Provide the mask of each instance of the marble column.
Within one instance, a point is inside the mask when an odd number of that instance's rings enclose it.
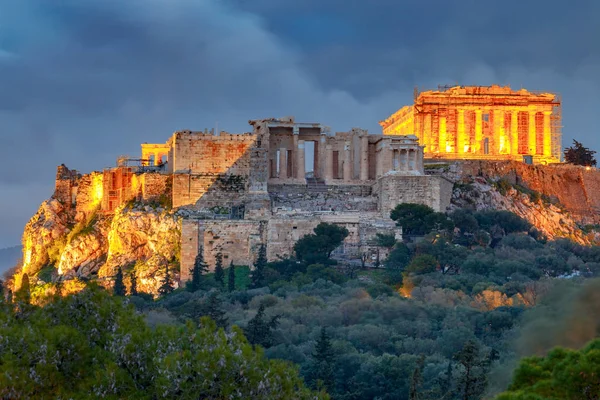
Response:
[[[333,177],[333,150],[332,145],[326,145],[326,149],[325,170],[325,182],[328,183],[332,181]]]
[[[458,125],[457,134],[456,153],[463,154],[465,151],[465,109],[458,109]]]
[[[280,148],[279,151],[280,152],[279,157],[279,179],[287,179],[287,149],[285,148]]]
[[[529,109],[529,118],[528,141],[528,154],[532,155],[536,155],[537,151],[536,146],[536,109]]]
[[[361,148],[360,171],[360,181],[364,181],[368,180],[369,168],[369,157],[368,145],[369,147],[368,135],[361,136]]]
[[[551,122],[550,118],[551,118],[552,111],[544,111],[544,123],[543,154],[546,157],[550,157],[552,154],[552,147],[551,126]]]
[[[519,112],[514,109],[511,113],[511,154],[514,158],[519,155],[519,143],[518,124],[518,120]]]
[[[494,142],[496,154],[505,153],[506,146],[505,142],[504,125],[504,110],[500,110],[496,109],[497,110],[493,110],[494,128]]]
[[[351,159],[350,146],[350,142],[346,141],[344,147],[344,158],[343,175],[343,179],[346,181],[350,181],[352,178],[351,174],[352,170]]]
[[[446,153],[447,151],[447,136],[446,127],[447,129],[446,121],[446,117],[439,117],[439,152],[442,153]]]
[[[298,177],[298,147],[299,135],[294,134],[293,136],[292,161],[291,163],[292,167],[292,171],[290,171],[290,176],[299,178]],[[296,171],[293,170],[295,169]]]
[[[423,126],[423,130],[425,151],[430,152],[431,152],[432,137],[431,126],[431,114],[427,113],[429,114],[425,114],[424,118]]]
[[[481,153],[481,149],[483,137],[482,112],[481,108],[474,111],[476,117],[475,122],[475,140],[474,151],[477,153]]]
[[[297,150],[297,163],[296,167],[297,173],[297,179],[300,180],[304,180],[305,178],[305,143],[302,139],[298,141]]]

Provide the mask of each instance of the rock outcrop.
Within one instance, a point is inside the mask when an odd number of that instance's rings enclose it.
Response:
[[[111,214],[94,214],[90,218],[76,222],[75,213],[68,210],[54,199],[43,202],[38,211],[27,225],[24,232],[24,253],[23,272],[34,277],[41,269],[49,265],[57,266],[54,279],[96,278],[102,283],[110,285],[118,267],[123,268],[127,283],[132,273],[136,274],[138,290],[149,293],[156,294],[166,266],[171,264],[170,273],[177,282],[178,272],[176,267],[180,253],[180,218],[172,212],[159,208],[141,205],[129,205],[121,207]]]

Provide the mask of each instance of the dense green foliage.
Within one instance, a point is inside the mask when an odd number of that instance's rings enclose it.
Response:
[[[565,400],[596,399],[600,398],[600,339],[595,339],[580,351],[561,348],[557,348],[551,351],[544,357],[530,357],[523,359],[515,372],[513,382],[510,386],[508,391],[498,396],[496,400]]]
[[[298,260],[303,261],[309,264],[320,263],[326,263],[331,256],[331,254],[343,241],[347,237],[349,233],[347,229],[334,224],[324,223],[320,223],[314,230],[314,234],[305,235],[297,241],[294,247],[294,251]]]
[[[115,277],[113,288],[113,294],[116,296],[125,296],[126,294],[126,288],[123,279],[123,273],[121,268],[117,268],[117,273]]]
[[[285,362],[265,359],[261,349],[254,350],[236,326],[227,331],[220,329],[209,319],[199,320],[199,326],[189,323],[150,328],[140,316],[118,298],[112,298],[99,289],[89,288],[75,295],[56,299],[43,308],[30,306],[20,311],[6,303],[0,306],[0,397],[7,399],[35,398],[40,399],[72,398],[147,399],[168,398],[191,399],[248,399],[313,399],[326,397],[305,389],[294,367]]]
[[[581,143],[576,140],[573,140],[573,146],[569,147],[564,150],[565,162],[572,164],[586,166],[596,166],[596,161],[594,155],[597,152],[584,147]]]

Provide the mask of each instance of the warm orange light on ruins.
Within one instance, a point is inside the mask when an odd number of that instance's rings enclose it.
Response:
[[[94,197],[93,202],[95,204],[100,204],[102,200],[103,196],[103,175],[99,174],[93,177],[93,193]]]

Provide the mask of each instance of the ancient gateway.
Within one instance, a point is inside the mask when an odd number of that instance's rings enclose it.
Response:
[[[390,210],[399,203],[410,202],[426,204],[439,211],[446,209],[450,201],[453,183],[440,176],[429,176],[424,173],[423,148],[413,135],[377,135],[355,128],[348,132],[331,133],[328,128],[317,123],[301,123],[288,118],[251,120],[252,133],[237,134],[208,132],[176,131],[165,144],[142,144],[142,158],[120,157],[116,167],[85,176],[89,183],[76,180],[77,173],[60,166],[55,196],[76,204],[73,199],[96,198],[102,212],[111,213],[130,200],[163,201],[167,197],[181,219],[181,279],[186,280],[198,251],[202,250],[208,265],[214,265],[214,256],[220,251],[226,264],[252,265],[259,245],[266,244],[268,258],[272,260],[290,255],[295,242],[322,221],[346,226],[351,233],[337,253],[341,257],[358,258],[373,251],[375,233],[396,233],[396,226],[389,217]],[[77,201],[76,208],[84,207],[85,201]]]
[[[535,93],[523,89],[515,91],[508,87],[495,86],[469,86],[442,87],[437,91],[415,92],[414,104],[402,108],[380,123],[384,135],[400,135],[415,134],[423,146],[425,158],[456,159],[482,159],[523,161],[523,156],[531,156],[533,163],[548,163],[561,162],[561,103],[559,97],[552,93]]]

